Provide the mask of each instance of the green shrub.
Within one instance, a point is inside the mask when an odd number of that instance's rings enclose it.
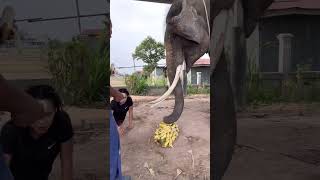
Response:
[[[210,88],[205,86],[201,86],[187,85],[187,94],[210,94]]]
[[[125,83],[127,87],[131,94],[136,95],[145,95],[147,93],[148,89],[147,78],[139,74],[131,74],[133,75],[126,76],[125,79]]]
[[[63,43],[58,41],[51,41],[49,44],[48,60],[49,66],[49,70],[53,76],[52,81],[56,88],[62,95],[67,103],[74,104],[88,104],[100,101],[105,101],[105,98],[109,95],[107,86],[110,82],[110,72],[108,67],[109,65],[109,46],[101,47],[97,50],[93,50],[85,43],[77,39],[74,39],[70,42]]]
[[[157,87],[166,87],[167,85],[167,81],[165,77],[153,78],[149,77],[148,79],[147,77],[147,83],[150,88],[152,86]]]

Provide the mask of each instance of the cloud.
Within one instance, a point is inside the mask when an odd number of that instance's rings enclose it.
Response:
[[[164,4],[145,2],[130,0],[118,0],[114,1],[111,1],[110,7],[110,11],[113,28],[113,32],[111,42],[111,63],[114,63],[116,66],[121,67],[133,66],[132,54],[134,50],[147,36],[151,36],[158,41],[163,42],[165,29],[165,18],[170,5]],[[125,73],[129,73],[133,72],[133,69],[121,69],[120,72]],[[143,65],[142,61],[138,61],[135,65]]]

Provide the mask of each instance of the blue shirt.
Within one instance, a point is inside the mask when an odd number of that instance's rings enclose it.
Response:
[[[110,111],[109,115],[110,129],[110,180],[122,180],[121,167],[120,145],[120,140],[118,131],[116,123],[111,111]]]

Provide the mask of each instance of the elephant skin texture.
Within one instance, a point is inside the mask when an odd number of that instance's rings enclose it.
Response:
[[[230,163],[236,142],[236,114],[230,74],[230,63],[233,57],[231,53],[233,40],[233,28],[237,26],[245,37],[249,37],[255,28],[258,19],[271,4],[274,0],[190,0],[174,0],[166,18],[166,25],[165,40],[167,72],[168,78],[171,86],[177,76],[177,71],[185,61],[185,73],[187,73],[195,62],[206,53],[209,52],[211,63],[211,95],[210,99],[211,117],[210,117],[213,136],[213,141],[211,149],[213,150],[213,159],[211,159],[214,180],[221,180]],[[184,91],[181,77],[183,76],[179,74],[179,80],[173,90],[175,98],[175,105],[172,113],[164,118],[164,122],[169,123],[176,122],[180,117],[183,111],[184,105]],[[244,46],[245,43],[240,42],[240,46]],[[245,47],[238,47],[243,50]]]

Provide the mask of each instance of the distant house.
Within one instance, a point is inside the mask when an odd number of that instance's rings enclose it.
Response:
[[[200,60],[196,61],[190,70],[187,75],[187,80],[189,85],[209,85],[210,83],[210,59],[198,59]],[[162,64],[164,65],[158,65],[155,69],[151,74],[150,76],[153,78],[165,78],[166,65]]]
[[[187,75],[188,83],[188,84],[195,85],[209,85],[210,83],[210,59],[198,59],[194,64]]]
[[[155,69],[150,75],[150,77],[156,78],[165,77],[166,73],[165,75],[166,67],[166,65],[164,64],[158,64],[158,65]]]
[[[296,66],[299,64],[306,64],[310,65],[312,71],[320,71],[320,51],[318,50],[320,46],[320,1],[318,0],[285,0],[287,1],[280,0],[276,0],[268,9],[260,20],[256,29],[247,42],[248,53],[248,57],[255,61],[258,67],[260,72],[278,72],[279,42],[277,36],[282,33],[289,33],[293,35],[292,44],[291,65],[290,69],[292,72],[296,71]]]

